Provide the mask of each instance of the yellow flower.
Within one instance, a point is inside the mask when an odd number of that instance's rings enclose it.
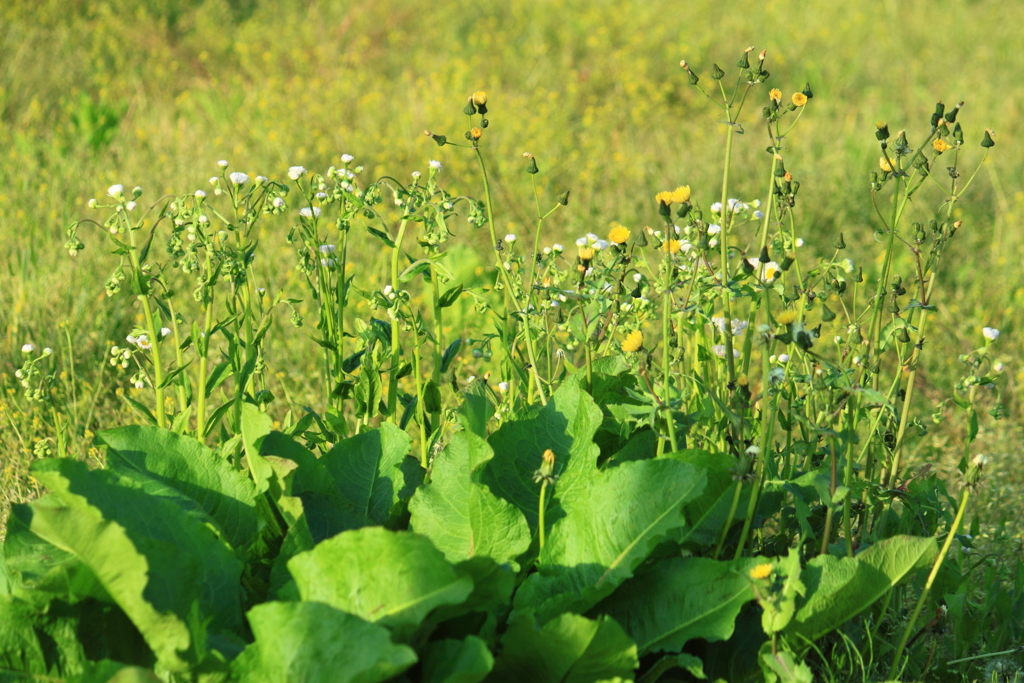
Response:
[[[754,567],[749,571],[750,578],[756,580],[760,580],[768,578],[771,574],[773,570],[773,566],[770,562],[769,563],[761,564]]]
[[[791,309],[784,311],[776,317],[777,322],[782,325],[787,325],[795,321],[797,317],[797,311]]]
[[[639,351],[643,346],[644,341],[643,334],[640,330],[636,330],[629,333],[623,341],[621,345],[622,351],[626,353],[633,353]]]
[[[472,95],[472,99],[473,103],[477,106],[485,105],[487,102],[487,96],[486,92],[482,91],[477,91]]]
[[[593,260],[595,253],[595,249],[590,246],[579,247],[579,256],[582,262],[587,262]]]
[[[894,172],[891,164],[887,158],[883,156],[879,160],[879,165],[880,169],[884,172]]]
[[[769,95],[770,99],[777,104],[781,103],[782,98],[782,94],[781,90],[777,88],[770,89]]]
[[[630,235],[629,229],[619,224],[614,224],[609,233],[608,238],[609,241],[615,244],[624,244],[629,239]]]
[[[478,127],[474,127],[470,132],[470,134],[473,140],[478,140],[482,137],[482,133],[483,133],[482,129]]]
[[[673,203],[681,204],[686,202],[690,199],[691,191],[689,186],[680,186],[670,193],[671,199]]]
[[[681,248],[681,241],[673,239],[669,239],[664,242],[664,249],[671,254],[675,254],[679,252]]]
[[[938,137],[932,144],[933,148],[940,154],[946,151],[952,147],[944,140]]]
[[[665,191],[663,192],[659,192],[656,196],[656,200],[661,203],[669,206],[672,202],[672,192]]]
[[[797,92],[792,95],[792,102],[795,106],[799,107],[803,106],[807,103],[808,99],[806,95],[801,92]]]

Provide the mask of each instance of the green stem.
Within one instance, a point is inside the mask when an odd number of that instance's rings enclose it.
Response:
[[[545,496],[548,483],[546,477],[542,482],[540,491],[538,515],[539,531],[539,546],[542,551],[545,544]]]
[[[399,342],[400,323],[401,319],[400,310],[400,304],[399,261],[401,253],[401,247],[408,221],[409,211],[407,206],[400,224],[392,253],[391,272],[391,279],[392,293],[395,297],[389,309],[391,317],[391,366],[389,376],[389,382],[388,405],[389,419],[393,424],[398,424],[399,420],[397,413],[397,396],[399,367],[401,359],[401,350]]]

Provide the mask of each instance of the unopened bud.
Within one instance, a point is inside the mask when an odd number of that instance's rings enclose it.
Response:
[[[887,124],[884,122],[880,121],[876,123],[876,139],[879,141],[883,141],[887,140],[890,136],[889,130]]]
[[[715,80],[721,80],[725,76],[725,72],[717,64],[713,64],[712,77]]]
[[[984,135],[981,145],[984,148],[992,148],[995,144],[993,138],[993,133],[990,129],[986,129]]]
[[[846,249],[846,245],[843,233],[841,232],[838,237],[832,245],[838,250]]]

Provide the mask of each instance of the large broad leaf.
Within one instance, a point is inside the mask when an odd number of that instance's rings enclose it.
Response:
[[[512,504],[495,496],[486,486],[477,482],[480,470],[493,456],[490,446],[480,437],[469,432],[459,432],[453,436],[448,446],[434,461],[430,483],[418,489],[409,504],[412,530],[428,537],[450,562],[457,562],[479,556],[488,556],[498,563],[511,561],[526,551],[531,543],[530,531],[522,512]]]
[[[163,666],[172,671],[183,671],[202,657],[206,642],[193,642],[193,635],[207,630],[212,634],[236,629],[241,626],[240,563],[228,545],[209,526],[182,510],[176,501],[154,494],[108,471],[89,471],[83,463],[71,460],[41,460],[33,465],[32,473],[54,493],[32,504],[31,532],[75,556],[86,565],[139,630]]]
[[[401,499],[408,499],[413,491],[405,489],[409,485],[414,486],[419,482],[407,481],[403,466],[411,448],[411,438],[394,424],[386,423],[381,427],[358,435],[338,443],[327,453],[321,457],[320,462],[332,476],[342,497],[366,520],[366,524],[383,524],[388,521],[393,506]]]
[[[732,635],[736,618],[743,605],[754,598],[753,583],[747,574],[751,568],[767,561],[762,558],[742,558],[736,561],[720,562],[704,558],[676,558],[659,562],[648,571],[623,584],[614,594],[594,608],[593,613],[608,614],[617,620],[636,642],[641,654],[664,651],[679,652],[689,640],[700,638],[708,641],[725,640]]]
[[[473,590],[473,579],[456,572],[426,537],[407,532],[394,532],[378,527],[368,527],[360,530],[345,532],[318,545],[311,551],[298,554],[288,562],[288,568],[295,580],[302,600],[322,602],[370,621],[393,627],[416,627],[435,607],[463,603]]]
[[[564,611],[583,612],[594,605],[632,575],[633,570],[669,532],[685,524],[683,505],[701,493],[705,480],[703,471],[682,462],[660,459],[624,463],[596,476],[592,486],[573,492],[569,514],[554,526],[538,560],[538,571],[525,581],[516,596],[516,609],[534,609],[541,624]]]
[[[796,614],[785,633],[804,637],[791,639],[793,643],[812,642],[860,613],[898,584],[909,574],[932,563],[937,553],[936,541],[932,538],[905,536],[895,536],[877,543],[855,557],[839,559],[828,555],[819,556],[811,560],[802,571],[801,578],[806,587],[806,597],[798,603]]]
[[[485,467],[481,481],[495,493],[513,503],[522,510],[531,528],[536,529],[538,521],[539,485],[533,481],[534,472],[540,467],[545,450],[551,449],[556,457],[554,472],[559,478],[551,505],[547,508],[546,523],[551,524],[564,515],[567,504],[562,501],[571,497],[576,490],[585,486],[595,471],[599,449],[592,439],[602,420],[602,413],[590,396],[576,386],[566,383],[556,391],[546,406],[534,408],[504,424],[488,440],[495,456]]]
[[[705,471],[707,482],[702,493],[687,504],[685,510],[689,524],[684,528],[679,529],[670,534],[670,538],[678,543],[705,546],[714,544],[718,534],[727,519],[737,484],[733,479],[735,459],[726,454],[716,454],[699,450],[685,450],[666,454],[662,457],[688,463]],[[741,492],[741,499],[733,518],[734,523],[745,519],[750,487]]]
[[[22,672],[26,681],[37,677],[62,676],[80,669],[86,657],[76,634],[77,620],[40,614],[31,604],[11,596],[0,596],[0,680],[6,680],[4,674],[8,672]]]
[[[245,548],[254,540],[257,532],[256,491],[250,479],[197,440],[166,430],[148,426],[131,426],[99,432],[98,439],[108,446],[107,467],[115,472],[138,479],[153,478],[177,490],[197,503],[214,520],[228,542],[236,548]]]
[[[485,641],[475,636],[469,636],[464,640],[442,640],[429,643],[424,652],[423,672],[422,679],[423,683],[479,683],[489,674],[494,664],[494,659]]]
[[[496,683],[520,683],[527,680],[533,683],[586,683],[619,677],[632,681],[634,669],[638,666],[637,647],[616,622],[607,617],[591,620],[578,615],[564,614],[538,629],[532,615],[521,613],[512,618],[508,629],[502,638],[502,651],[495,661],[494,670],[488,681]]]
[[[416,653],[407,646],[393,644],[387,630],[324,604],[313,602],[269,602],[255,606],[246,614],[256,640],[232,664],[233,678],[241,683],[277,683],[285,681],[301,681],[305,683],[372,683],[388,680],[401,673],[417,661]]]

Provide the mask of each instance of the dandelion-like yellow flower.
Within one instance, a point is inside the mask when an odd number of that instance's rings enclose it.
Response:
[[[485,105],[487,102],[487,96],[486,92],[482,91],[477,91],[472,95],[472,99],[473,103],[477,106]]]
[[[782,98],[782,94],[781,90],[777,88],[770,89],[769,95],[770,99],[777,104],[781,103]]]
[[[883,156],[879,160],[879,165],[880,169],[884,172],[894,172],[891,164],[887,158]]]
[[[776,317],[777,322],[782,325],[786,325],[790,324],[796,320],[797,316],[797,311],[791,309],[784,311]]]
[[[483,133],[482,129],[478,127],[474,127],[470,132],[470,134],[473,140],[478,140],[482,137],[482,133]]]
[[[621,345],[622,351],[626,353],[634,353],[640,350],[643,346],[644,341],[643,334],[640,330],[636,330],[629,333],[623,341]]]
[[[681,241],[673,239],[669,239],[664,242],[663,248],[669,253],[672,254],[677,254],[681,249]]]
[[[800,92],[798,92],[793,94],[791,99],[793,104],[798,107],[804,106],[808,100],[807,96]]]
[[[940,154],[946,151],[952,147],[944,139],[938,138],[932,142],[933,148]]]
[[[687,202],[690,198],[691,194],[691,190],[689,186],[679,186],[673,191],[672,191],[670,196],[673,203],[681,204]]]
[[[672,192],[666,191],[660,192],[655,197],[657,201],[663,204],[668,205],[672,204]]]
[[[622,225],[616,224],[611,228],[608,237],[609,242],[616,244],[623,244],[630,238],[630,230]]]
[[[584,246],[579,248],[579,256],[582,262],[587,262],[593,260],[595,253],[595,249],[590,246]]]
[[[770,562],[769,563],[761,564],[754,567],[749,571],[750,578],[756,580],[760,580],[768,578],[771,574],[773,570],[773,566]]]

